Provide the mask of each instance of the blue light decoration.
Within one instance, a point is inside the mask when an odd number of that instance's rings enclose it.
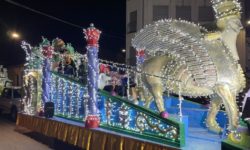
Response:
[[[137,65],[139,65],[143,64],[143,63],[145,59],[145,51],[142,49],[140,49],[136,51],[136,55]]]
[[[44,64],[43,71],[43,98],[49,101],[53,101],[55,104],[55,116],[61,117],[72,120],[83,122],[85,121],[86,127],[96,127],[100,125],[101,128],[105,128],[111,131],[115,131],[142,138],[166,144],[170,144],[174,146],[182,146],[184,143],[184,136],[183,125],[173,120],[167,120],[162,118],[156,113],[134,104],[118,96],[112,96],[108,93],[104,91],[97,91],[97,85],[98,69],[97,71],[98,61],[97,57],[98,51],[98,42],[100,31],[96,30],[93,26],[84,31],[89,36],[86,37],[88,44],[87,48],[89,60],[88,69],[89,74],[88,79],[88,87],[72,77],[53,72],[50,69],[50,62],[53,55],[53,48],[44,38],[45,42],[40,48],[43,55],[39,55],[43,60]],[[47,85],[48,83],[52,86]]]
[[[59,110],[57,109],[58,107],[58,93],[59,91],[55,89],[58,89],[59,84],[59,80],[57,78],[59,77],[53,76],[52,75],[51,86],[51,101],[52,99],[54,103],[55,113],[59,113],[55,111]]]
[[[44,58],[44,63],[42,71],[43,75],[42,82],[42,91],[43,89],[42,99],[43,105],[46,101],[47,103],[50,99],[50,93],[49,95],[50,89],[50,61],[47,57],[45,60]]]
[[[72,83],[72,91],[71,96],[70,107],[71,105],[70,110],[70,116],[73,117],[77,117],[77,111],[78,107],[77,109],[78,103],[78,91],[79,93],[78,87],[80,86],[76,85],[78,84]]]
[[[87,101],[87,87],[76,80],[72,80],[72,79],[64,75],[54,72],[52,72],[51,75],[51,98],[55,105],[55,115],[66,118],[75,119],[73,120],[83,121],[86,116],[86,108],[84,107]]]
[[[69,117],[69,92],[71,92],[73,91],[70,91],[69,86],[70,86],[68,81],[64,81],[64,88],[63,86],[64,90],[63,103],[63,112],[65,116]]]
[[[59,113],[57,114],[63,114],[64,110],[63,112],[64,104],[63,105],[64,99],[63,101],[64,97],[64,80],[62,79],[58,79],[59,84],[58,88],[59,86],[58,93],[58,97],[56,98],[59,98],[55,100],[60,102],[58,102],[57,111],[55,111]]]
[[[90,27],[85,30],[84,28],[83,33],[85,34],[85,38],[87,42],[87,47],[88,69],[88,80],[87,78],[88,93],[89,97],[87,105],[88,111],[88,115],[86,119],[85,126],[90,128],[94,128],[98,127],[100,122],[99,119],[97,105],[97,100],[98,80],[98,63],[99,65],[98,56],[99,45],[98,42],[100,37],[101,31],[100,31],[94,27],[94,24],[90,24]]]
[[[44,58],[43,63],[42,74],[43,72],[42,83],[42,91],[43,89],[42,98],[42,108],[45,103],[46,102],[51,101],[50,94],[50,90],[51,72],[50,68],[51,66],[51,59],[53,55],[53,47],[51,46],[49,41],[45,38],[43,38],[43,40],[41,44],[40,45],[40,49],[41,47],[42,54]]]
[[[86,115],[88,113],[84,113],[87,111],[85,106],[86,101],[83,100],[87,100],[85,99],[89,97],[87,95],[87,91],[86,87],[81,86],[77,85],[79,86],[78,90],[79,88],[78,94],[77,109],[77,116],[79,116],[79,118],[83,119]]]
[[[97,96],[97,101],[98,116],[100,116],[100,127],[110,130],[132,135],[142,138],[149,139],[156,142],[172,144],[176,146],[184,145],[184,127],[182,123],[179,123],[174,120],[167,120],[159,117],[158,113],[151,110],[146,109],[140,106],[134,104],[118,96],[114,97],[107,92],[100,90]],[[76,121],[83,122],[84,118],[87,118],[89,114],[87,107],[88,107],[89,100],[87,95],[88,91],[86,85],[82,84],[77,80],[58,73],[52,72],[52,80],[56,80],[54,81],[50,82],[54,84],[58,83],[58,86],[52,85],[52,93],[58,93],[58,96],[52,96],[54,102],[58,103],[59,107],[56,107],[55,116],[56,116]],[[70,98],[68,105],[65,101],[67,93],[72,93],[71,100]],[[68,115],[69,113],[67,109],[71,104],[71,115]],[[66,84],[72,85],[72,88],[68,88]]]

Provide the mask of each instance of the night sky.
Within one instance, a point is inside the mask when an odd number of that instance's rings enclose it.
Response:
[[[89,23],[94,23],[96,28],[100,29],[103,33],[100,39],[100,50],[99,54],[101,58],[120,62],[124,61],[125,54],[120,51],[125,48],[126,17],[126,0],[108,0],[104,1],[96,0],[27,0],[12,0],[14,1],[31,8],[53,16],[67,21],[85,28],[89,27]],[[58,37],[62,39],[67,43],[72,43],[72,45],[79,53],[86,53],[86,45],[83,33],[81,28],[71,26],[22,8],[9,3],[4,0],[0,0],[0,64],[9,65],[13,65],[23,63],[25,55],[20,46],[20,39],[19,41],[11,39],[8,35],[8,31],[15,31],[21,34],[21,39],[25,40],[35,46],[41,42],[41,36],[47,37],[50,40]]]

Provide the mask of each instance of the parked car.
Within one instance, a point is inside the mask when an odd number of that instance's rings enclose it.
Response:
[[[21,91],[21,87],[5,87],[2,92],[1,96],[0,97],[0,112],[3,114],[9,114],[12,120],[15,121],[17,117],[17,114],[18,112],[23,110],[22,100]]]

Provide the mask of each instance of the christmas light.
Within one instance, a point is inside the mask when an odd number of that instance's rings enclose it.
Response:
[[[112,127],[128,130],[139,133],[140,132],[145,133],[149,132],[158,136],[176,141],[178,141],[180,134],[176,137],[172,134],[177,135],[177,131],[175,134],[175,128],[172,132],[172,126],[163,121],[159,121],[148,116],[147,119],[150,119],[151,127],[148,124],[145,128],[145,132],[140,130],[136,124],[136,118],[135,116],[139,114],[139,110],[136,110],[132,107],[120,101],[114,100],[111,97],[109,102],[108,98],[98,93],[97,89],[92,91],[95,96],[91,97],[88,91],[86,86],[78,82],[78,78],[73,78],[59,73],[52,72],[49,70],[50,74],[44,73],[47,67],[52,65],[42,65],[43,61],[39,61],[40,65],[37,67],[40,71],[40,74],[42,74],[41,68],[43,67],[43,74],[50,78],[43,78],[43,85],[49,84],[48,91],[48,99],[54,102],[55,106],[55,115],[67,118],[86,121],[87,116],[92,113],[90,109],[92,106],[96,106],[97,113],[97,116],[101,118],[101,124],[105,124]],[[53,57],[56,55],[62,60],[64,56],[56,51],[53,51],[50,56],[50,52],[42,52],[42,48],[44,48],[41,43],[39,48],[34,49],[34,53],[32,54],[30,58],[27,58],[30,62],[35,60],[37,56],[40,60],[51,60],[51,64],[55,61]],[[127,72],[128,78],[130,73],[134,73],[143,74],[150,77],[157,77],[162,78],[162,76],[152,75],[145,72],[139,71],[136,67],[105,60],[100,60],[100,62],[105,63],[109,66],[122,70]],[[98,77],[98,70],[94,65],[99,65],[98,59],[92,61],[92,64],[88,65],[89,72],[94,72],[91,77],[88,78],[89,87],[95,87],[96,83],[91,81],[93,77]],[[79,58],[91,61],[86,59],[86,55],[76,54],[72,54],[73,59],[76,60]],[[90,50],[89,56],[92,57],[96,55],[91,52],[98,50],[90,46],[86,47]],[[55,49],[54,44],[49,44],[51,47],[47,50],[51,50]],[[166,129],[171,127],[171,131],[166,132]],[[43,90],[43,94],[45,92],[46,95],[46,90]],[[92,100],[96,98],[96,102]],[[31,68],[35,69],[34,65]],[[26,71],[31,72],[31,69]],[[167,133],[162,133],[161,130]],[[127,85],[129,83],[129,79],[128,79]],[[103,114],[107,114],[104,117]],[[159,128],[155,126],[159,126]]]
[[[157,90],[151,90],[151,95],[156,95],[155,100],[158,104],[158,111],[164,111],[164,107],[162,101],[162,91],[167,90],[173,93],[179,94],[180,104],[179,102],[180,116],[182,116],[181,107],[182,95],[186,96],[195,97],[213,95],[219,95],[225,104],[226,110],[229,116],[230,128],[235,128],[238,123],[238,110],[235,104],[235,97],[245,86],[245,78],[241,67],[238,62],[239,58],[236,47],[236,39],[242,27],[240,20],[241,7],[237,0],[213,0],[212,3],[216,16],[217,26],[219,30],[214,33],[209,33],[205,28],[190,22],[182,20],[163,19],[146,26],[138,32],[132,40],[132,44],[137,52],[137,69],[143,73],[148,73],[144,70],[149,70],[151,74],[160,76],[158,78],[141,74],[138,74],[139,82],[142,75],[146,80],[144,81],[149,88],[153,89],[157,88]],[[232,73],[231,77],[227,76]],[[223,69],[227,67],[227,71]],[[230,92],[226,90],[230,89]]]
[[[98,112],[97,105],[97,100],[98,80],[99,73],[98,66],[98,52],[99,44],[98,42],[100,37],[101,31],[100,31],[94,27],[94,24],[90,24],[90,27],[87,29],[86,30],[84,29],[85,38],[87,42],[87,47],[88,69],[88,76],[87,80],[88,86],[88,93],[89,97],[88,102],[88,109],[89,113],[86,119],[85,126],[88,127],[92,128],[93,127],[98,127],[100,122],[99,120],[99,116],[97,116]]]
[[[98,102],[97,106],[100,111],[101,124],[103,125],[105,124],[110,126],[128,130],[135,132],[141,133],[150,132],[159,136],[170,139],[175,141],[178,140],[177,131],[178,129],[169,124],[166,124],[159,120],[150,117],[146,115],[144,115],[142,124],[149,124],[144,127],[146,129],[140,130],[141,123],[136,126],[136,116],[144,113],[140,113],[132,107],[129,106],[125,103],[116,100],[111,97],[109,98],[100,94],[97,96]],[[72,113],[74,112],[74,108],[73,104],[75,100],[73,99],[76,94],[78,99],[78,105],[74,107],[76,107],[78,112],[76,116],[72,115],[68,117],[68,111],[64,109],[65,113],[61,113],[58,109],[56,112],[60,112],[54,115],[62,116],[66,118],[72,118],[81,119],[89,113],[82,109],[82,107],[86,108],[88,103],[87,88],[77,82],[77,80],[68,80],[66,76],[56,74],[52,72],[52,81],[50,82],[54,84],[59,82],[59,86],[53,86],[52,84],[52,94],[56,91],[60,92],[66,90],[65,84],[72,85],[72,88],[64,92],[72,93],[72,97],[69,104],[64,103],[62,107],[65,108],[71,105],[72,107]],[[58,104],[61,101],[66,101],[57,97]],[[52,98],[56,98],[56,96],[52,96]],[[54,87],[59,87],[55,90]],[[57,101],[53,99],[54,102]],[[68,96],[63,96],[66,97]]]

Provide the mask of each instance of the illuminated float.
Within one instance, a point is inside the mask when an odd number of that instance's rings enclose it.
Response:
[[[190,140],[201,139],[205,144],[212,141],[220,143],[226,137],[227,127],[227,120],[229,120],[228,130],[232,132],[229,136],[235,143],[244,141],[246,137],[237,133],[239,118],[238,108],[236,104],[236,95],[245,87],[245,79],[241,68],[238,62],[238,56],[235,44],[237,35],[241,29],[240,18],[240,4],[236,1],[230,0],[212,1],[217,18],[218,32],[209,33],[203,28],[192,23],[181,20],[161,20],[147,26],[138,32],[132,42],[137,51],[137,67],[130,66],[105,60],[98,59],[97,55],[99,46],[98,42],[101,32],[92,25],[84,31],[87,42],[87,56],[76,52],[70,44],[66,44],[60,39],[55,39],[51,42],[44,40],[39,47],[27,47],[27,43],[22,45],[26,51],[30,49],[30,53],[26,52],[28,60],[26,75],[32,75],[38,82],[36,97],[32,99],[40,106],[25,109],[26,114],[35,115],[34,108],[39,112],[43,107],[44,103],[49,101],[53,102],[56,119],[45,119],[41,117],[30,117],[24,114],[19,114],[17,124],[69,143],[87,149],[95,149],[101,141],[104,149],[113,142],[117,145],[110,149],[124,149],[136,147],[147,149],[154,147],[158,149],[165,147],[178,148],[182,147],[186,148],[190,147]],[[115,96],[108,92],[98,89],[98,67],[102,64],[117,68],[130,74],[136,74],[137,91],[144,102],[129,98],[129,91],[127,97]],[[210,109],[203,105],[184,100],[183,96],[208,96],[212,99]],[[223,101],[229,118],[225,117],[225,112],[219,110],[219,106]],[[216,137],[205,129],[206,123],[211,131],[223,134]],[[39,64],[37,69],[28,66],[32,64]],[[83,123],[82,124],[70,123],[66,120]],[[31,74],[35,71],[40,76]],[[200,135],[195,134],[201,129]],[[169,94],[176,93],[176,97]],[[34,63],[35,59],[40,63]],[[127,81],[129,85],[129,76]],[[216,114],[218,119],[216,123]],[[153,145],[156,143],[161,145]]]

